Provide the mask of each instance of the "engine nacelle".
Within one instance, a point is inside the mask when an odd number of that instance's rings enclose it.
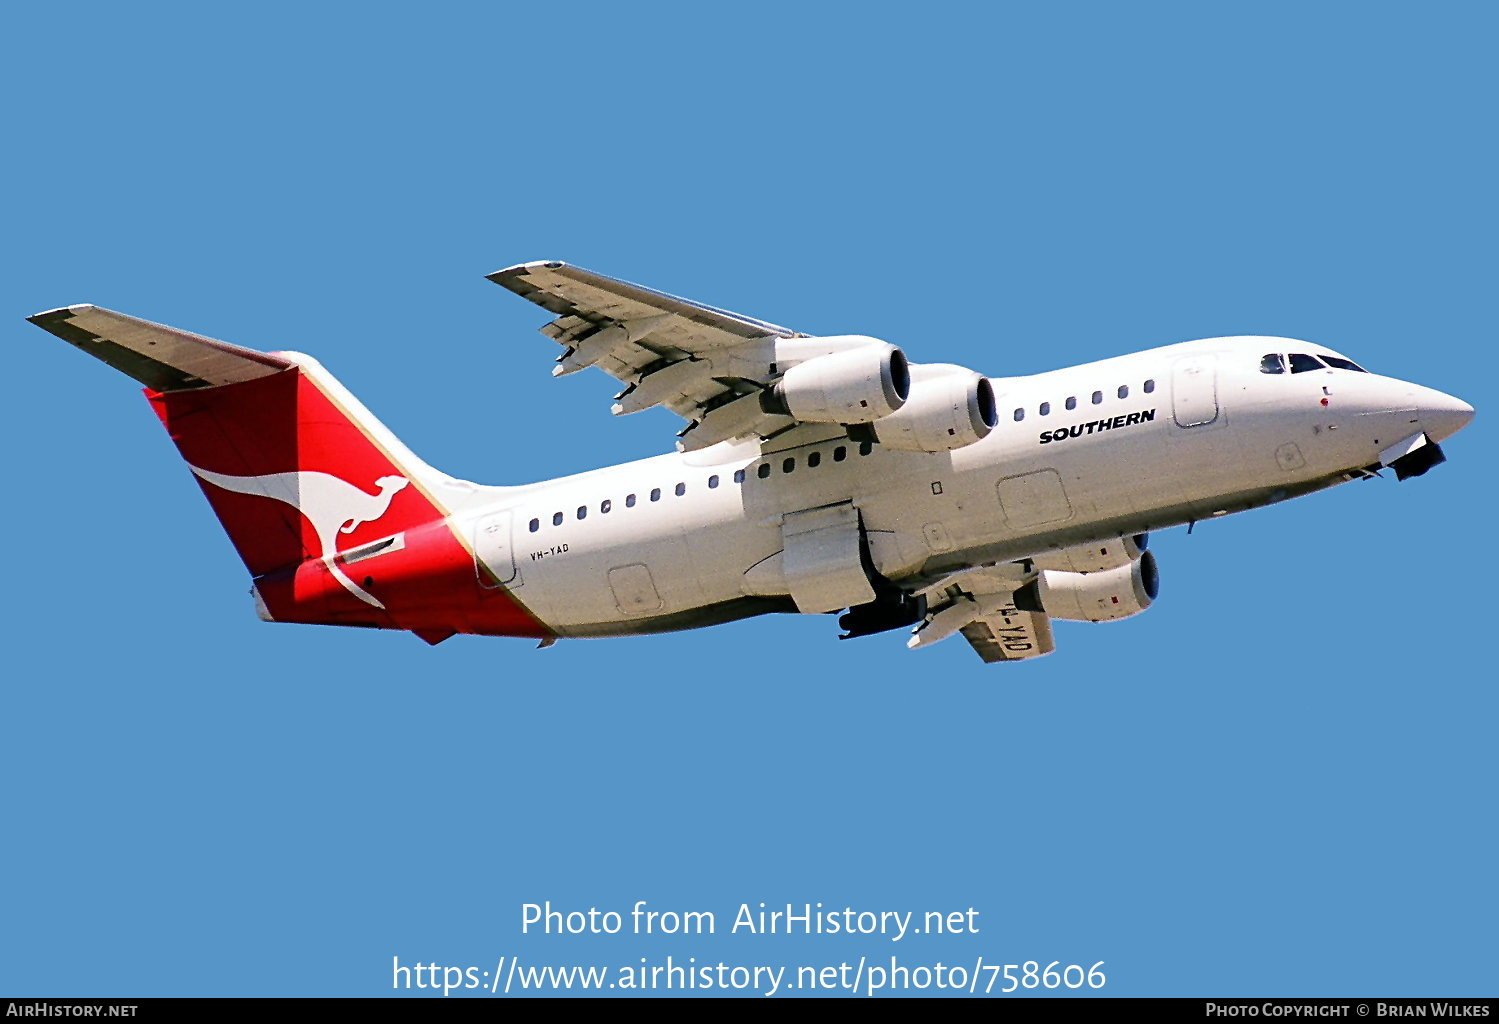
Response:
[[[1102,622],[1123,619],[1142,612],[1152,604],[1158,593],[1159,585],[1157,566],[1153,554],[1146,551],[1138,559],[1111,569],[1085,573],[1045,570],[1040,575],[1039,599],[1042,607],[1052,618],[1074,621]]]
[[[1031,560],[1036,568],[1071,573],[1093,573],[1122,566],[1139,559],[1148,548],[1148,534],[1143,533],[1134,535],[1111,539],[1059,549],[1035,556]]]
[[[851,424],[865,424],[891,415],[906,404],[911,382],[907,361],[902,351],[894,345],[871,338],[825,339],[832,342],[862,342],[842,350],[815,356],[789,368],[762,397],[762,408],[767,412],[789,414],[804,422]]]
[[[940,452],[961,448],[986,438],[998,423],[992,385],[986,377],[958,366],[946,364],[915,365],[911,370],[912,384],[909,398],[900,410],[880,420],[872,432],[877,441],[889,448],[907,451]]]

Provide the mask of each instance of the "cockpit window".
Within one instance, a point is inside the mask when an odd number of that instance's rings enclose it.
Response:
[[[1294,353],[1289,356],[1292,373],[1307,372],[1325,368],[1323,363],[1315,357],[1304,353]]]
[[[1261,362],[1260,368],[1262,373],[1273,374],[1281,374],[1286,372],[1286,368],[1283,355],[1276,353],[1271,353],[1263,356]]]
[[[1326,354],[1319,354],[1319,358],[1330,366],[1336,368],[1360,372],[1369,372],[1352,361],[1345,358]]]

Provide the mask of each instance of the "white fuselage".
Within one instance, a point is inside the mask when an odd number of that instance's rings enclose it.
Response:
[[[481,557],[496,566],[515,596],[560,636],[626,634],[685,628],[772,610],[792,610],[779,561],[787,515],[848,503],[862,524],[875,570],[892,581],[911,586],[970,566],[1034,558],[1074,545],[1149,531],[1276,502],[1351,479],[1400,439],[1423,432],[1440,441],[1464,425],[1472,410],[1440,392],[1376,374],[1339,369],[1265,374],[1259,360],[1269,351],[1328,353],[1324,347],[1284,339],[1228,338],[1190,342],[1027,377],[993,379],[1000,425],[980,442],[942,454],[901,452],[838,437],[776,451],[774,442],[716,446],[699,452],[663,456],[500,492],[504,497],[463,518],[510,524],[508,550],[498,530]]]

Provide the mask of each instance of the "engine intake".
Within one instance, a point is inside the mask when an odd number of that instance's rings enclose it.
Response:
[[[986,377],[961,367],[945,364],[913,366],[911,393],[901,410],[881,419],[873,430],[874,438],[889,448],[907,451],[936,452],[951,451],[977,442],[988,436],[997,424],[997,413],[992,386]]]

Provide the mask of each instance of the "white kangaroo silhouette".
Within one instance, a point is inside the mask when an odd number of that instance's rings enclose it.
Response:
[[[271,498],[293,505],[313,526],[322,548],[321,560],[342,586],[361,600],[383,610],[384,604],[354,583],[334,561],[337,552],[337,535],[350,533],[363,523],[378,520],[386,513],[395,495],[409,484],[409,479],[397,475],[383,476],[375,481],[381,493],[372,495],[337,477],[322,472],[300,471],[249,477],[219,474],[189,465],[193,472],[204,480],[228,491]]]

